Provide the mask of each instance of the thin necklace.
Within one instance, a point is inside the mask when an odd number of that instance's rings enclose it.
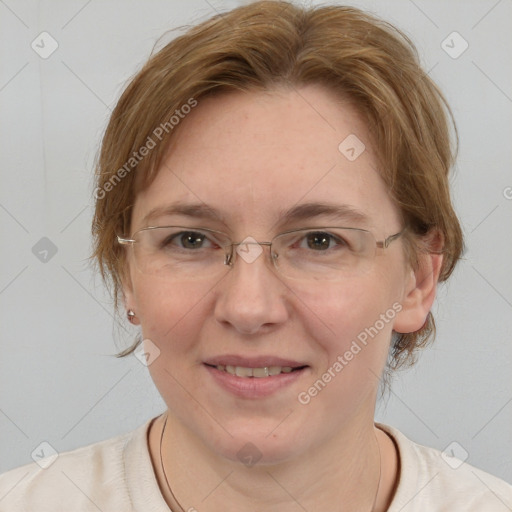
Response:
[[[168,490],[174,501],[178,506],[181,512],[185,512],[183,508],[177,499],[172,490],[167,477],[164,466],[163,462],[162,449],[163,438],[165,429],[167,422],[168,416],[168,412],[165,418],[160,440],[159,454],[160,456],[161,467],[165,480],[166,485]]]
[[[168,490],[175,503],[177,504],[181,512],[185,512],[185,511],[177,499],[172,490],[167,477],[163,463],[162,448],[164,432],[166,427],[168,416],[168,412],[165,418],[160,440],[159,453],[160,457],[161,469],[164,476],[165,482]],[[373,502],[372,509],[371,507],[370,512],[374,511],[380,487],[381,481],[382,466],[381,453],[380,446],[376,437],[375,437],[378,449],[379,457],[379,475],[377,488]]]

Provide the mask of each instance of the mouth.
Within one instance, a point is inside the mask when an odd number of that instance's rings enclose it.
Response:
[[[298,367],[286,366],[273,366],[251,367],[228,365],[213,365],[205,363],[208,367],[215,368],[221,372],[225,372],[231,375],[243,378],[263,378],[275,376],[285,373],[290,373],[304,369],[308,365],[296,366]]]
[[[270,356],[250,357],[244,357],[232,355],[226,355],[204,361],[203,366],[207,370],[216,386],[239,398],[252,399],[269,397],[289,386],[297,386],[301,379],[309,373],[310,367],[302,362]]]

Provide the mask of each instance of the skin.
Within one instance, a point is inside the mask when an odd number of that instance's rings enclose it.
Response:
[[[270,511],[333,510],[333,504],[344,503],[344,510],[371,510],[379,477],[379,448],[381,453],[382,475],[374,511],[385,510],[392,496],[398,473],[397,453],[390,438],[374,426],[374,412],[380,376],[386,363],[392,331],[411,332],[421,329],[434,300],[442,255],[424,255],[416,273],[407,266],[400,238],[378,253],[368,273],[338,283],[306,284],[288,281],[274,271],[267,249],[251,264],[238,257],[233,268],[223,277],[202,282],[166,282],[154,276],[139,273],[129,255],[124,291],[126,307],[134,310],[143,335],[160,348],[160,355],[148,369],[170,412],[161,449],[167,477],[182,508],[205,511],[264,510]],[[280,89],[269,92],[232,93],[199,101],[199,105],[181,122],[167,156],[153,184],[137,195],[132,218],[133,232],[146,226],[141,221],[150,209],[181,201],[203,202],[219,211],[218,222],[165,216],[151,223],[158,225],[181,224],[227,231],[235,242],[251,236],[260,241],[268,241],[279,232],[304,226],[304,222],[277,228],[278,211],[309,200],[351,205],[369,216],[366,227],[380,240],[402,229],[399,211],[394,205],[381,178],[366,127],[354,108],[318,85],[291,90]],[[201,363],[207,358],[227,353],[245,355],[273,355],[303,361],[310,366],[299,380],[266,398],[252,399],[237,398],[217,385]],[[402,310],[305,406],[296,400],[299,393],[308,389],[350,346],[360,332],[373,324],[397,302]],[[177,508],[160,469],[160,439],[163,417],[154,421],[149,434],[149,448],[163,496],[171,507]],[[365,143],[367,149],[353,162],[338,151],[339,143],[352,133]],[[249,441],[262,453],[259,462],[249,469],[238,460],[237,452]],[[313,220],[318,227],[346,224],[324,217]]]

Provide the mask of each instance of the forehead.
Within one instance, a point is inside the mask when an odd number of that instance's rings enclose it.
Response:
[[[300,203],[323,202],[348,206],[366,213],[371,227],[377,227],[383,218],[391,223],[397,215],[379,173],[366,126],[353,107],[319,85],[296,89],[261,92],[231,93],[200,100],[197,107],[182,120],[154,182],[137,196],[133,218],[137,222],[151,210],[177,202],[201,202],[217,210],[224,222],[246,225],[268,225],[277,222],[276,215]]]

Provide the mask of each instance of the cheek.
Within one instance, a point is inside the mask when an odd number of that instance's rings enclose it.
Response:
[[[363,365],[375,368],[376,373],[380,371],[380,367],[386,359],[395,316],[400,308],[390,276],[378,276],[372,275],[365,279],[361,279],[340,283],[339,290],[331,286],[321,297],[314,302],[315,307],[311,309],[325,327],[322,331],[324,335],[314,338],[317,344],[321,345],[327,356],[327,364],[329,368],[340,356],[350,362],[351,368]]]
[[[198,318],[203,315],[204,301],[208,293],[208,288],[201,284],[188,283],[184,285],[179,283],[165,284],[155,278],[149,278],[145,276],[144,280],[137,283],[134,289],[137,302],[137,313],[142,325],[142,336],[149,339],[158,346],[162,353],[170,353],[177,354],[190,350],[198,331],[203,323],[205,318]]]
[[[321,331],[324,335],[314,334],[314,324],[319,325],[321,323],[313,319],[316,315],[310,315],[308,338],[312,339],[317,348],[317,353],[322,354],[318,359],[312,375],[297,398],[301,408],[313,417],[324,418],[319,430],[339,429],[342,424],[360,411],[369,410],[379,387],[379,378],[387,359],[394,316],[396,312],[393,307],[391,279],[378,280],[375,275],[366,279],[360,279],[341,283],[338,291],[331,286],[331,291],[323,293],[322,300],[315,303],[314,310],[328,328]]]
[[[197,371],[189,371],[195,367],[200,359],[200,332],[207,316],[204,310],[209,289],[203,285],[172,283],[172,285],[165,285],[155,279],[144,276],[144,282],[139,283],[135,290],[139,311],[143,339],[148,339],[158,347],[159,355],[148,367],[151,377],[164,400],[175,412],[195,407],[191,402],[187,390],[198,388],[201,383]],[[199,409],[196,414],[202,414]]]
[[[334,332],[333,334],[345,338],[349,335],[353,335],[376,321],[380,315],[390,308],[394,301],[395,293],[390,287],[391,283],[386,280],[378,280],[373,277],[369,277],[365,279],[349,280],[340,283],[339,288],[332,286],[314,301],[316,312],[322,312],[321,316]]]

